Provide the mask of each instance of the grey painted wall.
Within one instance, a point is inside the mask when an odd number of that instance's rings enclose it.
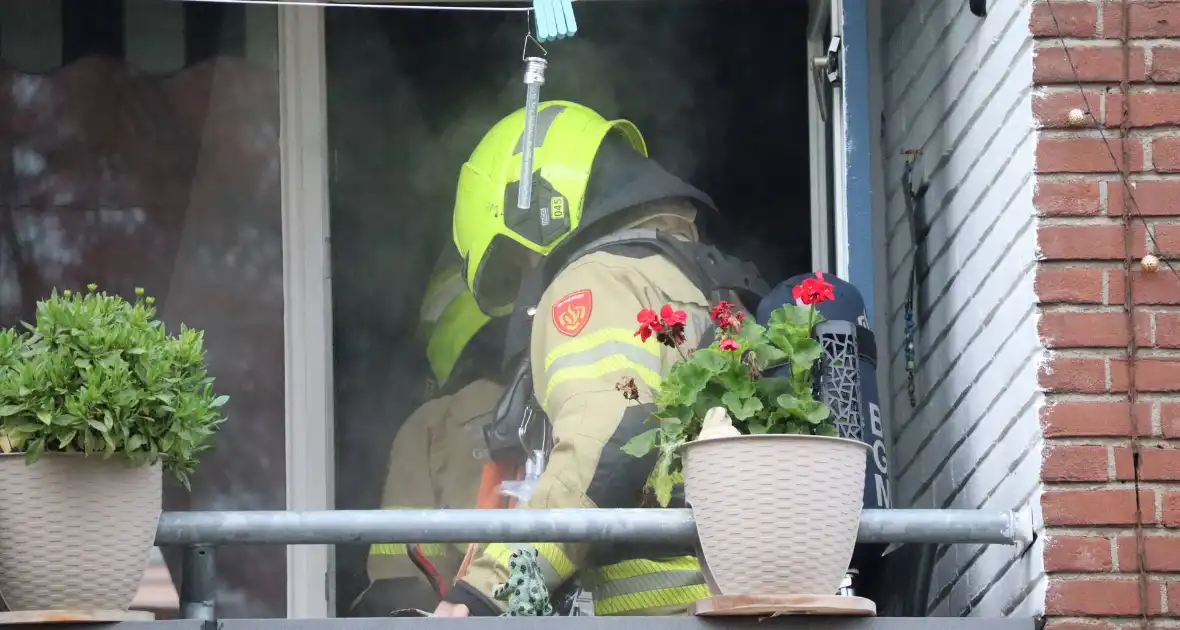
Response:
[[[877,103],[884,115],[879,137],[885,217],[876,231],[888,265],[878,274],[879,292],[886,304],[882,350],[890,359],[882,399],[892,421],[894,501],[896,507],[1039,509],[1040,434],[1037,372],[1041,351],[1037,335],[1033,281],[1036,245],[1033,206],[1034,129],[1031,110],[1032,58],[1028,0],[991,0],[987,18],[972,16],[965,0],[881,0],[879,4],[882,83]],[[1032,548],[958,545],[941,548],[934,569],[930,613],[941,616],[1028,616],[1043,610],[1045,584],[1039,543]],[[911,406],[906,386],[904,310],[914,251],[901,181],[908,149],[921,149],[915,168],[915,182],[929,185],[920,209],[929,228],[924,257],[929,269],[915,303],[917,321],[915,405]]]

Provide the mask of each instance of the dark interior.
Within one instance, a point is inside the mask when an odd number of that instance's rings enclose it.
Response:
[[[450,246],[450,219],[458,170],[484,132],[499,119],[524,104],[521,51],[526,31],[525,13],[339,9],[326,9],[329,133],[332,150],[331,213],[337,456],[336,492],[338,508],[378,508],[388,448],[400,423],[422,401],[420,348],[414,335],[422,293],[441,246]],[[774,3],[760,0],[646,0],[576,3],[579,32],[573,38],[547,44],[549,65],[541,99],[571,99],[596,109],[605,116],[632,119],[645,136],[653,159],[713,196],[722,214],[705,225],[709,238],[732,253],[756,263],[770,283],[810,269],[808,109],[806,98],[806,2]],[[365,548],[339,549],[341,615],[363,578]]]

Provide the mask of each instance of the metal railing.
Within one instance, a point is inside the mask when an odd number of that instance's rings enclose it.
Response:
[[[296,512],[286,511],[169,512],[162,515],[158,525],[156,545],[185,545],[180,598],[182,618],[215,620],[215,546],[222,544],[330,544],[536,542],[651,542],[695,544],[697,537],[695,522],[689,509],[650,509],[452,510],[328,511]],[[1020,544],[1032,540],[1032,522],[1023,514],[1007,511],[963,510],[897,510],[863,510],[857,540],[862,543],[929,543]]]

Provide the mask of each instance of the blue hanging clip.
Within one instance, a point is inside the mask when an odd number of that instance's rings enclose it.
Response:
[[[577,26],[572,7],[572,0],[533,0],[533,12],[535,16],[537,34],[536,38],[540,42],[546,42],[573,36],[577,31]]]

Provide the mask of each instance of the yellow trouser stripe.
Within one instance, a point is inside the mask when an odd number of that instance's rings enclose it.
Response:
[[[644,343],[634,336],[634,331],[620,328],[607,328],[590,333],[561,344],[552,350],[545,358],[545,369],[548,370],[554,362],[561,358],[591,350],[598,346],[609,342],[625,344],[642,350],[659,359],[661,351],[656,343]]]
[[[648,367],[641,365],[621,354],[616,354],[601,359],[589,365],[573,366],[556,371],[548,380],[542,404],[542,408],[547,408],[550,396],[555,388],[560,385],[571,381],[600,378],[612,372],[629,370],[634,371],[636,375],[645,385],[653,390],[658,390],[662,380],[658,372]]]
[[[379,543],[371,545],[370,555],[408,555],[408,550],[407,545],[402,543]],[[422,554],[428,557],[441,557],[446,555],[449,545],[441,543],[427,543],[419,546]]]
[[[425,557],[432,558],[442,557],[447,554],[448,548],[452,546],[462,553],[466,553],[467,544],[425,543],[420,545],[420,550]],[[407,545],[403,543],[377,543],[370,546],[370,555],[377,556],[404,556],[408,555]],[[380,508],[386,510],[419,509],[433,509],[428,507],[418,507],[391,505]]]
[[[551,543],[525,544],[517,544],[509,545],[501,543],[493,543],[488,545],[486,552],[501,566],[507,569],[510,555],[518,549],[537,549],[542,571],[550,588],[556,587],[573,576],[577,569],[573,562],[567,557],[559,545]]]
[[[708,585],[700,584],[689,586],[668,588],[629,594],[601,599],[595,599],[595,614],[604,616],[609,615],[634,614],[647,610],[671,607],[686,607],[693,602],[711,596]]]
[[[597,568],[594,572],[595,583],[599,583],[625,579],[671,571],[701,570],[696,558],[692,556],[679,557],[660,560],[637,559],[623,561],[615,564]]]

